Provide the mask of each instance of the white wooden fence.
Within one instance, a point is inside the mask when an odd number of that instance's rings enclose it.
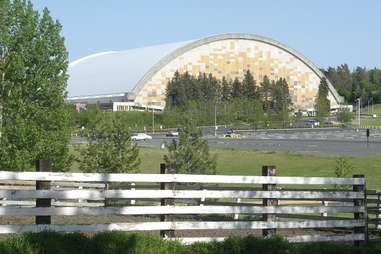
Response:
[[[78,190],[87,189],[99,189],[104,190],[106,185],[103,183],[97,183],[75,182],[51,182],[51,190],[67,190],[80,189]],[[36,181],[10,180],[0,180],[0,191],[9,190],[36,190]],[[87,202],[87,200],[78,198],[80,199],[66,200],[60,201],[52,199],[52,205],[55,206],[83,207],[97,207],[104,206],[103,200],[98,200],[94,202]],[[36,206],[35,200],[22,200],[14,199],[10,200],[6,197],[0,198],[0,206],[19,206],[32,207]]]
[[[310,177],[248,176],[212,175],[154,174],[109,174],[85,173],[18,172],[0,171],[0,200],[34,202],[39,199],[53,199],[59,202],[73,203],[73,200],[84,200],[88,203],[106,200],[115,201],[128,201],[119,205],[99,207],[80,207],[60,206],[53,202],[51,207],[42,207],[24,206],[20,203],[16,206],[9,205],[0,207],[0,216],[72,216],[85,215],[89,216],[100,215],[137,215],[141,218],[146,215],[160,215],[160,221],[93,224],[86,225],[78,224],[20,224],[0,225],[0,234],[6,234],[26,232],[39,232],[44,230],[66,232],[93,232],[117,230],[128,231],[161,231],[164,237],[177,239],[185,243],[200,241],[220,240],[224,237],[176,237],[176,230],[204,232],[208,230],[215,230],[220,233],[229,230],[262,230],[265,236],[274,234],[277,229],[322,229],[341,228],[345,230],[340,235],[332,232],[284,236],[292,242],[310,241],[366,241],[366,226],[365,181],[363,177],[346,178]],[[65,188],[42,190],[3,188],[3,186],[10,186],[11,181],[57,181],[66,183]],[[212,214],[224,215],[222,221],[201,221],[179,219],[179,215],[209,215]],[[102,189],[104,183],[134,183],[133,189]],[[317,200],[317,203],[307,204],[279,205],[277,200]],[[318,219],[296,219],[278,216],[279,215],[317,215]],[[161,189],[140,189],[138,184],[161,184]],[[202,204],[192,205],[176,202],[185,199],[203,200]],[[275,189],[276,185],[284,185],[305,188],[299,190]],[[334,190],[331,185],[350,185],[354,188],[350,190]],[[338,201],[341,205],[321,205],[321,201]],[[207,188],[211,184],[220,184],[220,189]],[[193,189],[194,184],[203,184],[202,190]],[[180,191],[174,187],[180,184],[186,184]],[[213,200],[213,205],[208,205],[207,200]],[[318,217],[323,214],[328,213],[329,217]],[[79,190],[78,186],[88,186]],[[136,199],[136,203],[127,202]],[[342,214],[349,215],[344,218]],[[258,204],[259,199],[263,204]],[[221,186],[227,188],[221,190]]]
[[[372,233],[374,233],[380,237],[379,233],[381,229],[381,190],[367,190],[367,211],[369,215],[368,225],[373,226],[369,231]]]

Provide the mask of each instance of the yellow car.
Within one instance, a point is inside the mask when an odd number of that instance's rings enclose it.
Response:
[[[237,133],[226,133],[228,134],[224,134],[224,138],[241,138],[241,135]]]

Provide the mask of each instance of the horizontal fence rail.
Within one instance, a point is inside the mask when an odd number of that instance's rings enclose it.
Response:
[[[363,199],[365,193],[349,191],[327,191],[323,192],[319,191],[231,191],[187,190],[178,191],[174,190],[69,190],[65,191],[43,190],[35,191],[27,190],[0,190],[0,198],[13,198],[17,199],[36,198],[74,199],[102,200],[106,198],[111,199],[131,199],[136,198],[147,199],[170,198],[246,198],[261,199],[265,198],[286,199],[302,199],[306,200],[311,199]]]
[[[297,214],[312,213],[335,212],[346,213],[363,212],[366,210],[362,207],[351,207],[347,206],[342,207],[334,206],[331,207],[327,206],[278,206],[271,207],[271,206],[264,207],[260,206],[248,206],[244,207],[236,206],[160,206],[136,206],[132,207],[117,207],[95,208],[59,207],[61,208],[28,208],[10,207],[4,208],[0,207],[0,215],[12,214],[13,216],[20,215],[27,215],[31,216],[42,215],[64,215],[68,216],[73,215],[106,215],[110,214],[133,215],[173,214],[233,214],[237,213],[242,214]]]
[[[274,222],[252,221],[248,222],[244,221],[226,221],[220,222],[210,221],[198,222],[190,221],[168,222],[151,222],[129,223],[116,223],[104,224],[82,225],[4,225],[0,225],[0,233],[11,233],[34,232],[50,231],[63,232],[88,232],[111,231],[141,231],[164,230],[223,230],[246,229],[303,229],[318,228],[359,227],[363,226],[364,222],[363,220],[330,220],[326,221],[304,220],[305,221],[285,222]]]
[[[222,240],[224,237],[196,237],[176,236],[177,230],[205,232],[212,230],[223,234],[225,230],[237,232],[243,230],[251,232],[261,229],[263,237],[276,234],[278,229],[286,230],[285,238],[292,242],[317,241],[354,241],[358,243],[366,240],[367,214],[377,210],[366,206],[365,178],[357,176],[350,178],[315,177],[298,177],[276,176],[276,169],[272,166],[263,166],[262,176],[194,175],[174,174],[174,169],[169,165],[161,164],[161,174],[109,174],[87,173],[23,172],[0,171],[0,215],[4,224],[0,226],[0,234],[49,231],[70,232],[131,231],[159,231],[162,236],[168,239],[175,239],[185,243],[201,241]],[[7,217],[26,217],[35,216],[37,224],[19,224],[13,220],[11,224],[6,224]],[[70,216],[66,224],[50,224],[51,216],[62,217]],[[316,229],[340,229],[340,234],[327,231],[325,235]],[[102,223],[101,219],[106,217],[122,221],[114,223]],[[303,185],[303,189],[292,188],[288,185]],[[305,235],[304,229],[314,230],[312,234]],[[85,217],[88,224],[83,224],[80,219]],[[333,189],[338,185],[342,185],[344,189]],[[287,235],[288,228],[292,230],[292,236]],[[127,222],[122,218],[131,218]],[[281,188],[276,185],[286,185]]]
[[[2,171],[0,174],[0,180],[12,180],[49,181],[94,182],[150,182],[173,183],[215,183],[238,184],[292,184],[315,185],[333,184],[340,185],[364,185],[366,181],[362,178],[342,178],[320,177],[282,177],[260,176],[206,175],[167,174],[113,174],[91,173],[62,173],[40,172],[22,172]]]

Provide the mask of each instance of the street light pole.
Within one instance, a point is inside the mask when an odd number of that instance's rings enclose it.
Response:
[[[360,128],[361,122],[360,118],[361,114],[361,98],[358,98],[358,124]]]
[[[152,134],[154,134],[154,109],[152,106]]]
[[[216,138],[217,134],[216,132],[217,130],[217,125],[216,110],[216,104],[215,102],[214,109],[214,126],[215,124],[214,131],[214,135]]]

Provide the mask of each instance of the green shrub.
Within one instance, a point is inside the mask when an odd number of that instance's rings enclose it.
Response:
[[[292,244],[279,237],[275,237],[267,239],[257,238],[252,236],[242,237],[229,237],[225,241],[221,242],[197,243],[187,246],[182,245],[178,242],[174,241],[163,240],[156,236],[148,234],[134,234],[123,232],[115,232],[99,233],[93,236],[87,236],[77,233],[68,233],[68,234],[48,232],[40,233],[27,233],[13,236],[5,240],[0,241],[0,253],[3,254],[381,254],[381,242],[371,243],[360,248],[355,247],[350,243],[346,244],[338,243],[306,243]]]
[[[105,233],[100,233],[94,236],[86,247],[86,254],[145,254],[172,254],[181,253],[182,247],[178,242],[172,241],[164,241],[157,237],[147,234],[131,234],[123,232],[109,232]]]

